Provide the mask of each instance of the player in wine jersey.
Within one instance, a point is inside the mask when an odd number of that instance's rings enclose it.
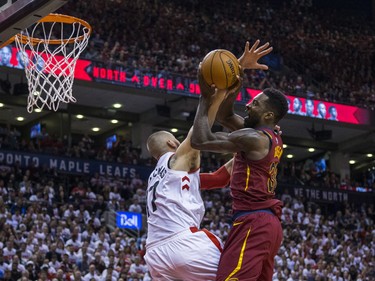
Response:
[[[281,136],[274,129],[280,119],[284,117],[288,110],[287,98],[280,91],[273,89],[265,89],[246,106],[248,115],[245,119],[234,113],[234,103],[236,95],[229,95],[220,108],[217,118],[220,123],[232,131],[231,133],[220,132],[212,133],[207,121],[207,113],[210,107],[209,96],[201,97],[193,126],[192,145],[196,149],[215,152],[235,153],[230,186],[233,199],[233,224],[223,250],[218,269],[216,280],[238,280],[242,281],[259,280],[272,280],[274,260],[282,240],[282,230],[280,220],[282,202],[274,198],[276,185],[277,168],[283,149]]]

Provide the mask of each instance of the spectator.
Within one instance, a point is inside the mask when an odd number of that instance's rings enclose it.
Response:
[[[11,61],[12,53],[11,47],[10,46],[6,46],[0,49],[0,65],[9,67],[13,67],[13,66],[10,61]]]
[[[318,113],[317,118],[320,118],[325,119],[326,117],[326,107],[324,103],[323,102],[319,102],[318,105],[317,109]]]
[[[314,110],[314,101],[310,99],[306,99],[305,104],[306,112],[306,116],[313,117],[315,117]]]
[[[329,116],[328,120],[331,120],[338,121],[337,114],[337,108],[334,106],[330,106],[329,108],[329,112],[330,116]]]
[[[21,51],[18,51],[16,56],[18,64],[17,63],[16,68],[24,69],[26,65],[27,67],[29,63],[29,58],[27,53],[25,51],[19,50]]]
[[[91,264],[89,267],[89,272],[83,277],[84,279],[84,281],[92,281],[93,278],[96,281],[100,281],[100,276],[97,272],[94,264]]]
[[[143,213],[142,212],[142,208],[140,204],[139,203],[137,198],[135,198],[134,197],[133,202],[130,206],[129,208],[129,212]]]
[[[294,98],[293,107],[293,114],[300,115],[304,115],[302,116],[307,115],[303,112],[302,111],[302,101],[297,97]]]

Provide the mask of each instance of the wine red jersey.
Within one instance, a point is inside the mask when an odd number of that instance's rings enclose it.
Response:
[[[282,202],[279,200],[275,199],[275,190],[277,186],[277,169],[283,150],[283,145],[281,137],[271,129],[260,129],[263,133],[267,135],[270,141],[270,148],[268,153],[263,159],[257,160],[248,160],[244,152],[238,152],[235,157],[234,160],[232,176],[230,185],[233,202],[233,212],[244,211],[249,211],[265,209],[271,209],[279,218],[281,214]]]

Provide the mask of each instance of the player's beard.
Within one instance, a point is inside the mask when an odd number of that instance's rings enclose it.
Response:
[[[246,116],[244,119],[244,127],[249,128],[256,128],[260,121],[260,117],[255,115],[251,115],[251,118],[250,116]]]

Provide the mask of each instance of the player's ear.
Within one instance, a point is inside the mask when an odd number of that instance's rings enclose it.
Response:
[[[167,143],[168,146],[174,149],[177,149],[178,146],[177,145],[174,141],[170,140],[168,140]]]
[[[274,118],[275,115],[274,114],[272,111],[268,111],[270,112],[266,112],[264,117],[266,120],[270,120]]]

